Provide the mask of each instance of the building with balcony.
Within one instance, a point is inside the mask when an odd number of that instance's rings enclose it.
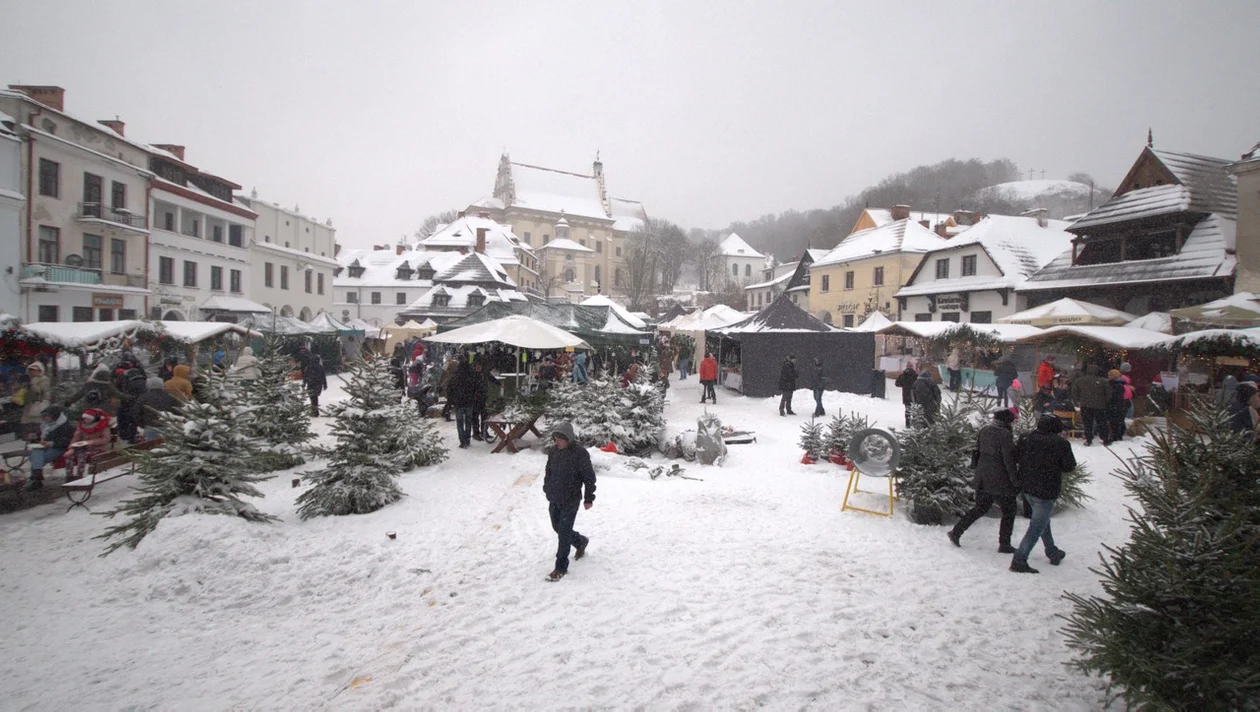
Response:
[[[248,298],[285,316],[296,316],[306,322],[323,310],[334,315],[334,275],[339,265],[336,259],[335,229],[329,220],[323,223],[300,212],[296,206],[291,210],[258,198],[257,192],[253,191],[250,197],[236,196],[235,202],[257,214],[248,252],[251,265]]]
[[[22,141],[18,182],[23,198],[17,240],[19,259],[10,263],[17,281],[20,293],[19,316],[26,321],[101,321],[134,318],[145,313],[149,301],[146,249],[148,233],[148,147],[125,138],[125,124],[118,119],[88,122],[64,113],[65,90],[51,86],[11,86],[0,94],[0,108],[7,131]]]

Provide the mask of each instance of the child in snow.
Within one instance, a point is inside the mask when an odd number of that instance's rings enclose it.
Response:
[[[66,481],[76,480],[82,477],[91,458],[105,450],[111,442],[110,417],[106,412],[98,408],[89,408],[83,412],[71,441],[66,464]]]

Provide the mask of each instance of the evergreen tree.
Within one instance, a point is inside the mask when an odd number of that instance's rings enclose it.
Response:
[[[902,453],[896,483],[899,498],[910,504],[912,520],[921,524],[940,524],[944,516],[961,516],[973,506],[973,472],[970,467],[971,454],[976,442],[975,410],[967,401],[945,398],[934,424],[900,431],[898,438]]]
[[[831,418],[826,432],[825,447],[829,455],[833,454],[846,453],[850,442],[848,418],[842,412],[838,412]]]
[[[262,513],[240,497],[262,497],[253,484],[269,478],[253,474],[257,452],[256,443],[235,426],[244,415],[245,407],[221,403],[213,394],[208,402],[190,401],[182,405],[179,412],[162,413],[159,421],[165,442],[152,450],[135,454],[140,482],[138,497],[122,502],[120,507],[104,514],[111,518],[121,513],[130,517],[127,522],[109,528],[99,538],[125,537],[107,547],[106,555],[125,545],[133,548],[168,515],[195,512],[236,515],[251,521],[269,521],[277,518]]]
[[[1096,573],[1102,577],[1102,596],[1066,595],[1074,605],[1065,629],[1068,645],[1080,654],[1074,665],[1082,671],[1106,675],[1131,705],[1146,709],[1260,709],[1260,565],[1255,546],[1260,535],[1260,455],[1247,433],[1232,433],[1225,412],[1196,411],[1185,427],[1170,420],[1167,434],[1154,433],[1145,453],[1131,460],[1117,473],[1139,506],[1128,510],[1133,525],[1128,543],[1117,549],[1111,547]]]
[[[1086,503],[1094,498],[1084,490],[1092,481],[1092,475],[1084,464],[1078,463],[1074,469],[1063,474],[1060,496],[1056,500],[1055,511],[1065,508],[1084,508]],[[1036,429],[1038,417],[1032,410],[1033,401],[1030,397],[1020,400],[1019,414],[1013,426],[1013,435],[1017,443],[1025,435]],[[1025,506],[1026,516],[1031,516],[1030,508]]]
[[[302,447],[314,437],[310,430],[310,407],[301,383],[290,378],[291,369],[279,338],[273,335],[266,340],[263,353],[256,361],[258,378],[240,383],[246,403],[252,408],[251,417],[244,426],[249,434],[260,442],[259,471],[267,472],[294,467],[303,463]]]
[[[798,444],[804,451],[807,456],[813,459],[818,459],[824,455],[824,441],[822,425],[816,421],[816,419],[811,417],[809,421],[801,426],[801,435]]]
[[[419,461],[441,461],[446,451],[435,452],[431,424],[416,425],[416,412],[406,404],[395,386],[387,359],[375,358],[369,361],[360,358],[351,362],[346,389],[348,400],[329,408],[335,420],[331,431],[338,444],[333,448],[320,451],[329,457],[327,467],[303,475],[316,484],[298,498],[299,515],[303,520],[315,516],[371,513],[403,497],[397,482],[398,476]]]
[[[619,378],[590,380],[584,387],[569,383],[558,384],[551,392],[550,401],[553,405],[548,418],[549,423],[570,421],[580,442],[587,446],[601,447],[612,441],[623,452],[637,453],[654,448],[665,425],[663,390],[657,386],[637,380],[625,388],[621,388]]]

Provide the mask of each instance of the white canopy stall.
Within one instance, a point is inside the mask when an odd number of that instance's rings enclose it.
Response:
[[[998,321],[1005,324],[1023,324],[1044,327],[1073,324],[1078,325],[1113,326],[1122,326],[1136,319],[1136,315],[1091,303],[1068,298],[1064,298],[1051,303],[1025,310],[999,319]]]
[[[683,334],[692,338],[695,343],[695,349],[690,361],[696,365],[703,358],[707,331],[728,326],[748,318],[749,315],[738,311],[724,304],[718,304],[704,310],[698,310],[690,314],[682,315],[666,324],[659,325],[657,329],[675,334]]]

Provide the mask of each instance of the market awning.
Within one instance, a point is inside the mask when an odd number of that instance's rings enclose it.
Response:
[[[342,322],[334,318],[326,312],[322,311],[308,322],[309,325],[318,329],[334,331],[341,335],[346,336],[355,335],[360,336],[364,336],[364,330],[352,326]]]
[[[898,336],[931,339],[939,339],[948,338],[951,333],[965,329],[969,329],[981,334],[987,335],[1004,343],[1014,343],[1035,335],[1042,333],[1041,329],[1033,326],[1018,324],[992,324],[974,323],[898,321],[877,330],[874,333],[890,336]]]
[[[585,341],[565,331],[538,320],[519,315],[513,315],[452,330],[444,333],[426,337],[426,341],[438,343],[471,344],[498,342],[522,348],[540,349],[591,348]]]
[[[259,334],[241,325],[225,322],[183,321],[152,321],[127,320],[104,322],[35,322],[21,326],[21,330],[41,338],[50,345],[68,348],[94,349],[103,346],[113,346],[122,339],[147,334],[163,334],[183,343],[195,344],[229,333],[246,336]]]
[[[239,313],[248,313],[267,314],[271,313],[272,309],[251,300],[241,297],[219,296],[212,296],[200,305],[200,309],[204,311]]]
[[[1021,324],[1045,327],[1063,325],[1071,325],[1122,326],[1134,320],[1136,315],[1095,304],[1068,298],[1064,298],[1051,303],[1025,310],[999,319],[1000,324]]]
[[[1171,315],[1176,318],[1198,323],[1229,327],[1260,327],[1260,295],[1244,292],[1240,292],[1224,298],[1196,306],[1172,310]]]
[[[879,311],[875,311],[859,325],[850,329],[850,331],[867,332],[878,332],[882,329],[894,323]]]
[[[1032,343],[1066,337],[1074,337],[1107,345],[1116,348],[1137,350],[1166,347],[1173,337],[1150,330],[1123,326],[1056,326],[1026,337],[1018,339],[1018,343]]]
[[[244,337],[261,336],[259,332],[254,331],[234,323],[224,322],[174,321],[156,321],[155,324],[160,324],[162,329],[166,334],[179,341],[186,343],[197,343],[217,337],[227,333],[233,333]]]

